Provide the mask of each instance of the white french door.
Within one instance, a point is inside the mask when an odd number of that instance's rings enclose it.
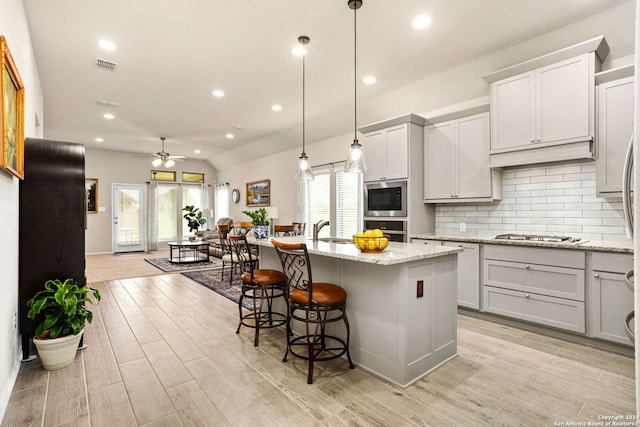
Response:
[[[146,216],[145,189],[145,185],[123,184],[113,184],[113,239],[114,253],[127,252],[142,251],[146,250],[146,224],[145,220]]]

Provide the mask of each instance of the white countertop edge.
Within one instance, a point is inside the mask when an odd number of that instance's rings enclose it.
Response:
[[[563,242],[550,242],[532,241],[512,240],[496,239],[490,236],[471,236],[425,233],[410,236],[413,239],[451,241],[473,243],[494,244],[520,246],[528,246],[550,248],[582,250],[589,250],[606,252],[627,253],[633,254],[633,241],[623,242],[589,241],[569,243]]]
[[[314,242],[303,236],[296,236],[292,237],[282,237],[262,239],[258,239],[251,237],[247,238],[248,242],[259,246],[270,247],[274,247],[270,240],[275,239],[284,243],[306,243],[309,254],[323,256],[352,261],[383,265],[393,265],[429,259],[454,254],[462,251],[462,248],[442,246],[427,246],[420,243],[410,243],[390,242],[386,249],[379,253],[363,253],[358,250],[353,243],[344,243]]]

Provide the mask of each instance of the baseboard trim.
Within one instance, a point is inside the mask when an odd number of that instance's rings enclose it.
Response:
[[[3,390],[2,395],[0,399],[0,421],[4,419],[4,416],[6,412],[10,398],[18,376],[21,364],[22,347],[19,345],[18,351],[16,356],[14,365],[10,376]]]
[[[629,347],[619,344],[579,335],[522,321],[493,314],[471,310],[459,307],[458,312],[459,314],[509,326],[544,335],[583,345],[633,358],[635,352],[634,347]]]

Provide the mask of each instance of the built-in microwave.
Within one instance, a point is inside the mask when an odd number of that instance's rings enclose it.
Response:
[[[398,181],[386,181],[365,183],[364,202],[364,215],[372,217],[407,217],[407,180],[400,180]]]

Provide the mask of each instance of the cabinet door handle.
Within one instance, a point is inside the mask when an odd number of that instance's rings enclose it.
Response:
[[[459,244],[458,247],[463,247],[463,245],[461,244]]]
[[[594,273],[594,277],[597,278],[600,276],[596,273]]]
[[[530,265],[525,265],[526,270],[527,269],[530,269]]]
[[[531,139],[531,141],[529,142],[534,143],[535,141],[535,139]]]
[[[530,298],[530,294],[525,294],[525,298],[528,299]]]

